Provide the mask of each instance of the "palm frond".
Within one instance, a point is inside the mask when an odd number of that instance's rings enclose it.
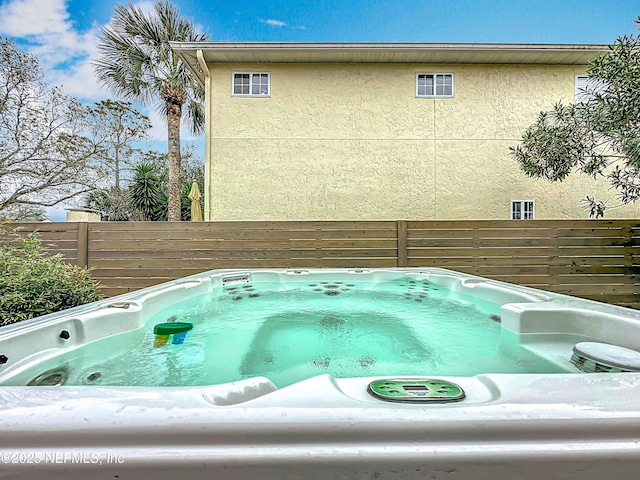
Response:
[[[180,17],[178,8],[168,1],[155,1],[153,10],[147,14],[138,6],[131,4],[116,4],[114,15],[109,25],[103,28],[99,49],[100,53],[98,58],[94,63],[94,68],[99,81],[121,98],[140,101],[148,105],[160,103],[160,91],[168,86],[175,91],[183,92],[187,99],[187,110],[191,109],[192,103],[202,102],[201,88],[169,45],[169,41],[207,41],[207,35],[196,32],[193,22]],[[198,117],[187,115],[187,119]],[[162,110],[161,106],[157,104],[158,110]]]
[[[186,115],[188,119],[188,124],[191,128],[192,132],[196,135],[202,134],[204,130],[205,124],[205,114],[204,109],[202,103],[191,100],[188,102],[186,110]]]

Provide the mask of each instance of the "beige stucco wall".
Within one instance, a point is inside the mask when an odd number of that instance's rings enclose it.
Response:
[[[86,211],[78,210],[71,210],[66,212],[66,222],[97,222],[101,221],[101,215],[98,213]]]
[[[508,155],[508,146],[516,145],[521,134],[541,110],[549,109],[556,100],[573,101],[575,75],[585,69],[565,66],[351,64],[211,64],[209,148],[212,158],[208,170],[209,220],[296,219],[338,220],[345,219],[508,219],[510,199],[532,199],[536,201],[536,218],[588,218],[579,201],[587,194],[613,200],[607,184],[576,175],[560,185],[527,178]],[[268,71],[271,75],[271,98],[243,98],[230,95],[233,71]],[[415,73],[442,72],[454,74],[454,99],[415,98]],[[608,211],[608,217],[639,217],[639,207]]]

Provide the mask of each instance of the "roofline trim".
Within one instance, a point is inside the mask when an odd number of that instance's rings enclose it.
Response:
[[[209,50],[237,50],[242,49],[265,50],[365,50],[449,50],[472,51],[478,50],[485,51],[491,50],[500,51],[552,51],[556,52],[573,51],[592,51],[596,52],[609,49],[609,44],[530,44],[508,43],[431,43],[409,42],[390,43],[384,42],[350,42],[346,43],[336,42],[170,42],[172,48],[176,50],[188,50],[199,49],[204,51]]]

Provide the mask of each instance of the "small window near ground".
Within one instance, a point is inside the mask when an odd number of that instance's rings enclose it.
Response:
[[[511,200],[510,219],[515,220],[533,220],[535,217],[535,202],[532,200]]]
[[[233,72],[233,81],[232,94],[235,96],[242,96],[265,97],[270,95],[270,74],[267,72]]]
[[[416,76],[416,96],[419,97],[433,98],[444,97],[453,97],[453,74],[447,73],[418,73]]]

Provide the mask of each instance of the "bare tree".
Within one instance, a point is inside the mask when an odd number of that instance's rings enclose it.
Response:
[[[41,213],[44,207],[52,206],[93,189],[93,177],[89,168],[89,158],[96,153],[96,145],[82,134],[86,131],[87,109],[76,100],[63,94],[60,88],[50,86],[43,81],[43,75],[35,57],[18,49],[13,42],[0,38],[0,217],[11,218],[30,213]]]
[[[139,150],[134,146],[135,142],[142,140],[147,137],[147,133],[151,126],[149,119],[133,107],[130,102],[107,99],[97,102],[94,107],[89,110],[89,136],[99,148],[92,162],[99,173],[100,177],[104,179],[110,189],[114,184],[116,188],[121,188],[121,181],[126,174],[135,170],[135,157]]]

